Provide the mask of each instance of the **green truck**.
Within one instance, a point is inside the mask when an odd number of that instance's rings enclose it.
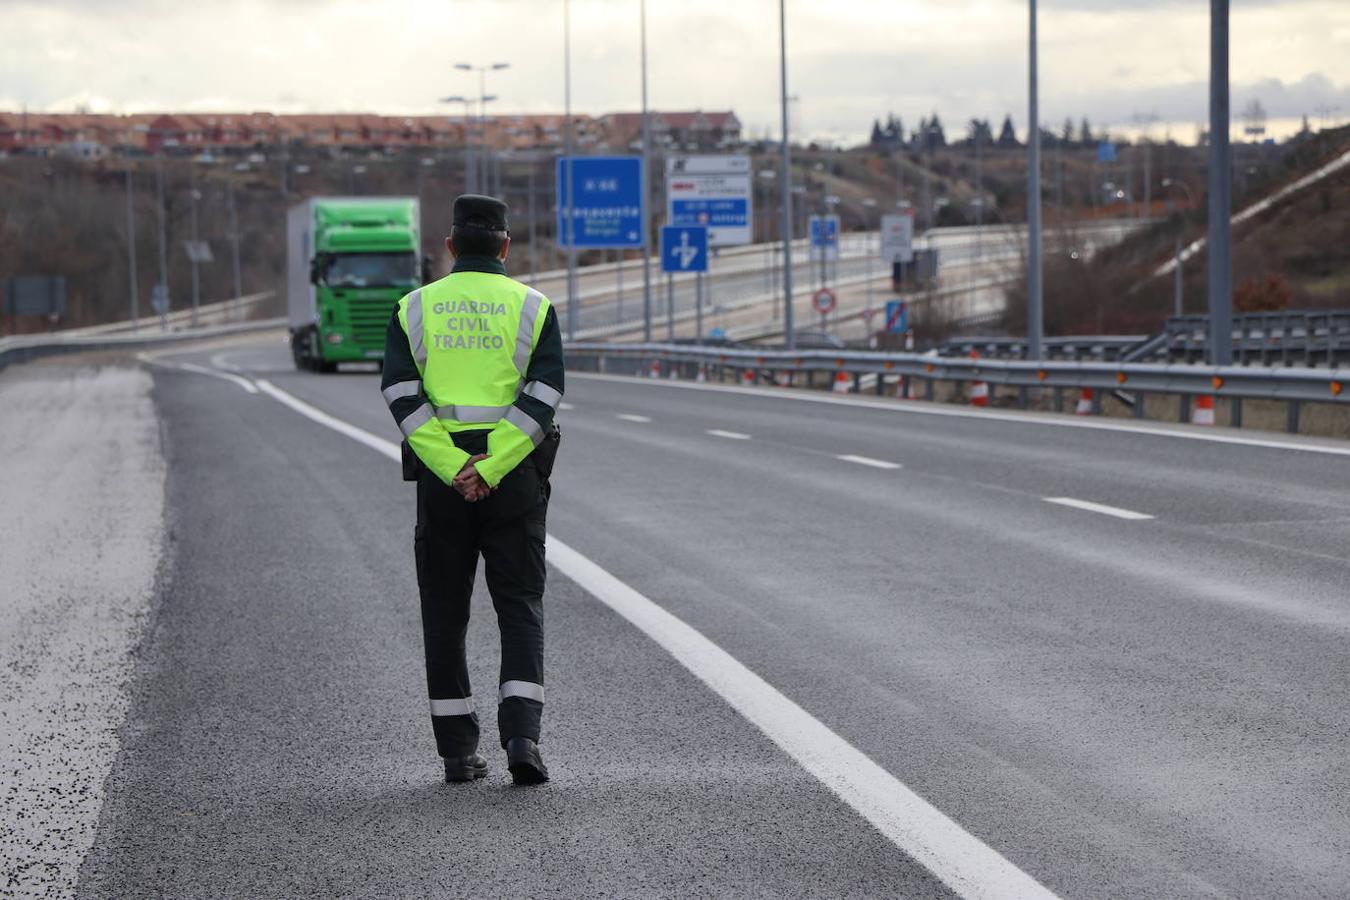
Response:
[[[287,223],[287,291],[292,354],[298,369],[332,373],[341,362],[382,361],[386,327],[401,296],[428,280],[427,266],[420,254],[420,223],[418,199],[407,197],[314,197],[290,208]]]

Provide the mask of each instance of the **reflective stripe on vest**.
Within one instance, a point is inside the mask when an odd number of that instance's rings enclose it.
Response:
[[[422,304],[422,289],[418,288],[409,295],[407,307],[407,331],[414,360],[419,372],[424,374],[428,356],[425,340],[425,334]]]
[[[510,406],[491,406],[485,407],[452,405],[444,407],[437,407],[435,411],[438,419],[457,421],[463,423],[488,424],[495,424],[509,412]]]
[[[532,289],[527,289],[525,300],[521,311],[516,340],[516,345],[513,362],[521,377],[525,376],[533,347],[535,324],[544,300],[543,295]]]

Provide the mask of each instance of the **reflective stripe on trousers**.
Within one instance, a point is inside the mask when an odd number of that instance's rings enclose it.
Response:
[[[519,697],[536,701],[540,703],[544,703],[544,689],[542,685],[529,682],[512,680],[501,684],[499,690],[499,699],[503,701],[511,697]]]
[[[462,716],[474,714],[473,697],[444,699],[430,698],[430,708],[432,716]]]

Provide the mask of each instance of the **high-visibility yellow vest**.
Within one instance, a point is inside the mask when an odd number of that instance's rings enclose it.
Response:
[[[491,428],[488,451],[492,459],[478,466],[481,474],[493,486],[543,439],[537,422],[512,404],[520,394],[558,393],[542,383],[525,384],[525,375],[543,327],[550,302],[543,294],[504,275],[462,270],[407,294],[399,303],[398,318],[408,340],[429,404],[403,421],[401,427],[416,453],[426,461],[457,449],[443,438],[446,432]],[[542,397],[554,407],[558,398]]]

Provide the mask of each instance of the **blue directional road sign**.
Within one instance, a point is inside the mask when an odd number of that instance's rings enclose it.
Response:
[[[703,272],[708,271],[708,228],[701,226],[668,226],[661,227],[660,233],[661,255],[661,270],[666,273]]]
[[[823,254],[826,259],[833,260],[838,259],[840,221],[838,216],[812,216],[809,221],[810,241],[810,257],[814,260],[819,260]]]
[[[885,310],[886,321],[884,331],[892,333],[903,333],[908,331],[908,312],[906,303],[899,300],[886,301]]]
[[[561,245],[568,246],[569,238],[565,210],[567,204],[566,173],[570,167],[572,178],[572,218],[571,245],[577,248],[632,248],[644,246],[643,182],[641,156],[618,157],[561,157],[557,162],[558,210],[558,233]]]
[[[1098,162],[1103,163],[1110,163],[1117,161],[1117,149],[1114,143],[1102,141],[1098,145]]]

